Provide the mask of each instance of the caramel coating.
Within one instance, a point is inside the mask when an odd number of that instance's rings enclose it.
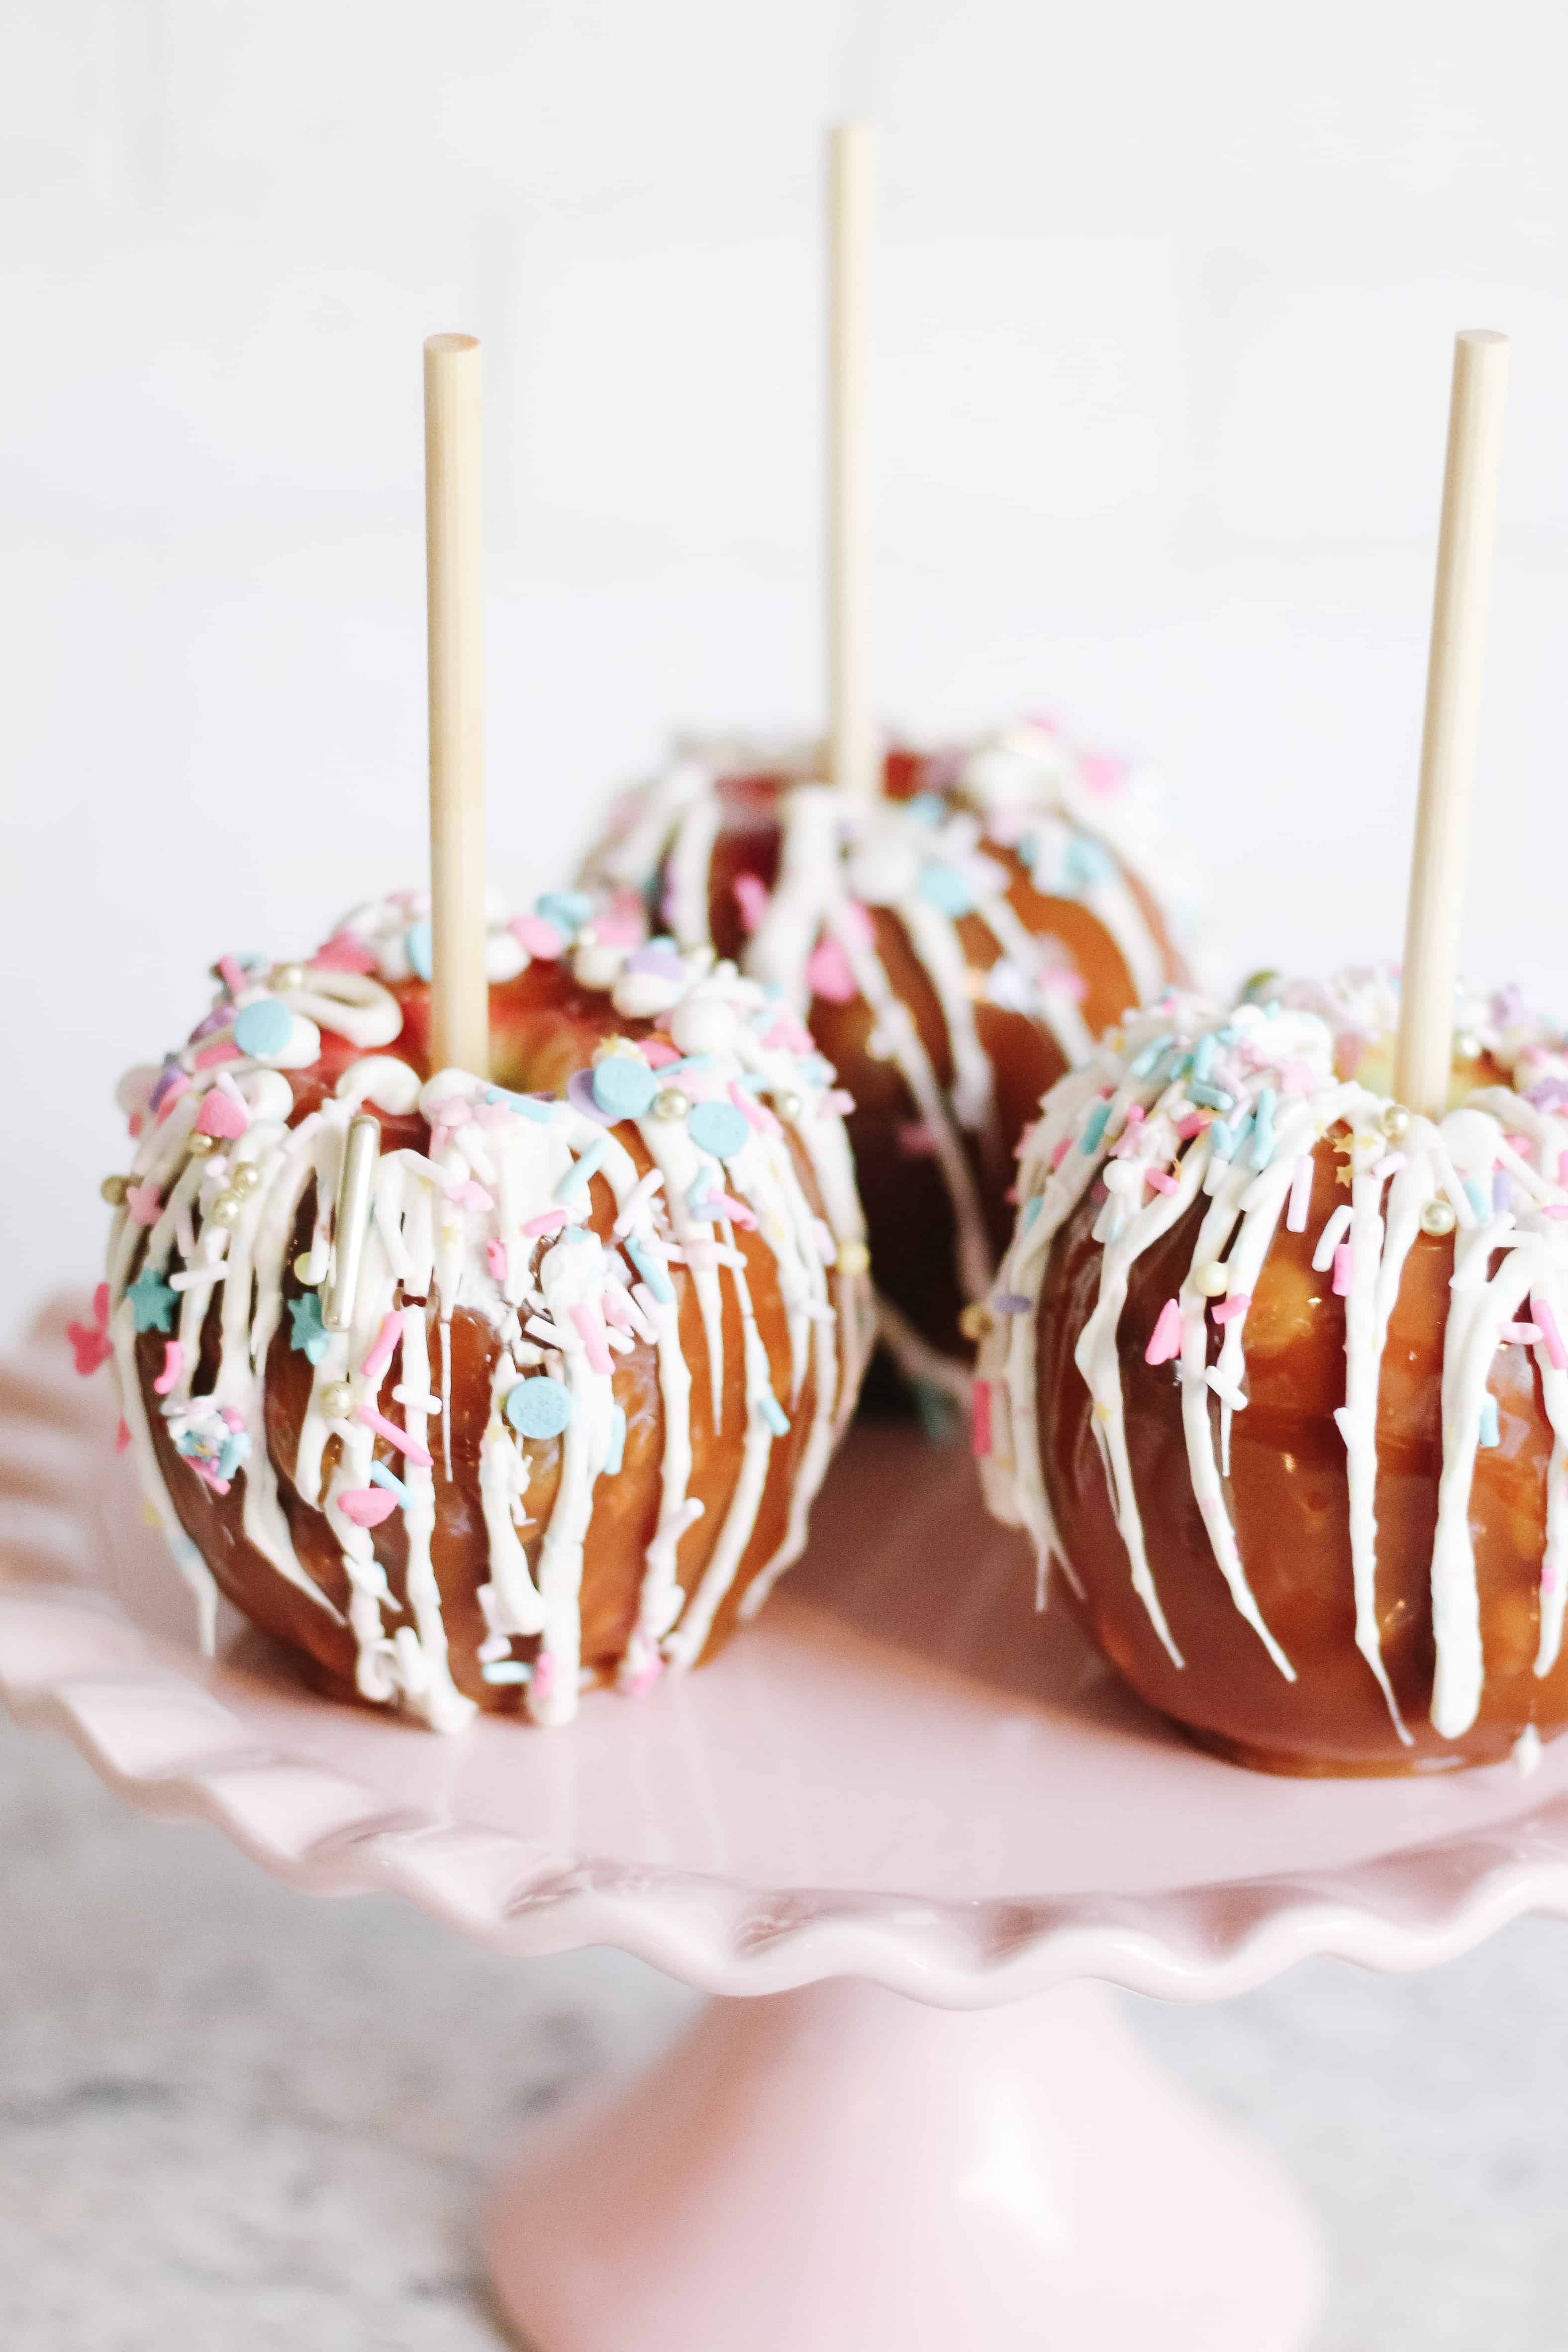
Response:
[[[477,1594],[489,1575],[478,1465],[499,1343],[484,1318],[460,1307],[451,1320],[450,1472],[438,1419],[431,1428],[437,1518],[431,1551],[456,1685],[484,1710],[519,1712],[519,1689],[484,1681],[476,1653],[487,1632]],[[243,1467],[226,1496],[215,1495],[174,1448],[151,1385],[163,1366],[163,1337],[149,1330],[136,1339],[137,1371],[161,1470],[175,1510],[226,1597],[254,1623],[300,1654],[311,1681],[339,1698],[354,1698],[354,1636],[279,1574],[243,1535]],[[640,1339],[616,1363],[616,1397],[626,1416],[623,1469],[597,1484],[584,1554],[581,1599],[583,1664],[611,1675],[634,1627],[646,1548],[658,1522],[664,1425],[656,1348]],[[563,963],[539,962],[489,992],[493,1079],[512,1091],[560,1092],[604,1036],[650,1036],[659,1024],[619,1016],[606,996],[579,987]],[[733,1283],[722,1285],[723,1413],[714,1427],[707,1343],[693,1282],[676,1265],[681,1348],[691,1369],[690,1423],[693,1462],[688,1490],[705,1509],[679,1544],[678,1581],[689,1594],[715,1549],[740,1471],[747,1413],[742,1318]],[[350,1590],[338,1543],[324,1515],[299,1495],[292,1479],[312,1377],[306,1357],[291,1349],[287,1306],[302,1289],[291,1271],[284,1278],[285,1309],[267,1355],[266,1439],[299,1559],[336,1610],[345,1612]],[[781,1545],[816,1403],[815,1356],[784,1434],[774,1438],[756,1523],[702,1654],[710,1657],[733,1631],[742,1594]],[[759,1334],[772,1360],[788,1360],[787,1319],[772,1251],[756,1234],[737,1232]],[[531,1470],[523,1537],[532,1570],[556,1495],[562,1440],[529,1440]],[[330,1034],[311,1070],[291,1074],[296,1123],[326,1097],[359,1050]],[[428,1076],[428,987],[413,982],[387,984],[405,1008],[405,1028],[392,1051]],[[395,1513],[372,1531],[373,1547],[396,1601],[405,1604],[407,1557],[402,1514]],[[426,1122],[382,1113],[383,1150],[429,1148]],[[205,1321],[195,1393],[209,1388],[217,1358],[218,1307]],[[591,1184],[592,1228],[608,1242],[616,1210],[607,1184],[596,1176]],[[810,1165],[792,1135],[790,1152],[815,1213],[824,1210]],[[316,1202],[307,1188],[287,1263],[308,1243]],[[393,1423],[402,1419],[391,1392],[401,1374],[389,1368],[376,1402]],[[634,1130],[619,1133],[642,1173],[648,1163]],[[438,1377],[440,1339],[432,1307],[429,1359]],[[323,1458],[323,1491],[340,1451],[333,1436]],[[397,1454],[379,1438],[375,1455],[395,1472]],[[531,1658],[538,1642],[517,1642],[511,1654]]]
[[[1130,1455],[1154,1584],[1184,1665],[1172,1664],[1134,1591],[1073,1349],[1098,1297],[1101,1252],[1090,1236],[1105,1192],[1095,1182],[1055,1238],[1039,1313],[1038,1402],[1046,1490],[1081,1594],[1061,1586],[1103,1652],[1138,1693],[1203,1744],[1247,1765],[1297,1775],[1397,1775],[1502,1760],[1530,1723],[1545,1738],[1568,1721],[1568,1650],[1543,1679],[1534,1675],[1552,1435],[1531,1350],[1511,1345],[1497,1351],[1489,1382],[1498,1405],[1500,1443],[1478,1453],[1470,1506],[1486,1675],[1478,1719],[1458,1739],[1441,1739],[1429,1722],[1435,1664],[1429,1569],[1441,1465],[1441,1372],[1453,1238],[1418,1235],[1406,1260],[1384,1349],[1377,1412],[1376,1609],[1384,1662],[1413,1744],[1402,1745],[1370,1667],[1356,1648],[1345,1450],[1332,1414],[1344,1400],[1344,1303],[1310,1263],[1315,1237],[1344,1193],[1330,1137],[1317,1146],[1307,1231],[1279,1229],[1254,1291],[1246,1328],[1247,1409],[1232,1419],[1230,1476],[1222,1482],[1244,1569],[1264,1619],[1298,1674],[1288,1683],[1236,1608],[1215,1558],[1192,1490],[1174,1370],[1143,1361],[1155,1320],[1190,1267],[1203,1200],[1134,1263],[1118,1336]],[[1219,1351],[1211,1318],[1209,1360]]]
[[[906,1137],[921,1115],[895,1064],[867,1050],[876,1020],[863,997],[841,1004],[816,996],[805,1015],[814,1037],[857,1105],[847,1119],[878,1288],[938,1352],[967,1361],[974,1352],[958,1322],[966,1302],[956,1265],[957,1223],[945,1179],[935,1159],[909,1150]],[[994,1259],[1000,1260],[1011,1235],[1015,1146],[1044,1095],[1066,1072],[1068,1063],[1053,1035],[1024,1013],[977,1000],[974,1010],[976,1034],[993,1066],[997,1120],[993,1155],[971,1134],[962,1139],[975,1177]],[[1086,984],[1079,1013],[1097,1037],[1136,1001],[1135,982],[1111,934],[1081,900],[1042,894],[1016,854],[986,837],[984,855],[1008,874],[1007,900],[1026,932],[1059,943],[1063,960]],[[745,875],[773,889],[781,849],[777,802],[793,779],[752,774],[725,779],[720,788],[723,814],[710,867],[710,925],[719,954],[742,960],[746,942],[733,885]],[[895,993],[911,1012],[939,1083],[949,1089],[954,1080],[951,1039],[938,998],[895,913],[873,908],[877,950]],[[949,789],[948,761],[896,750],[886,758],[885,790],[893,800]],[[1128,885],[1161,950],[1166,980],[1185,985],[1187,976],[1152,895],[1099,836],[1095,838]],[[1002,953],[983,919],[964,915],[956,926],[970,972],[981,976]]]

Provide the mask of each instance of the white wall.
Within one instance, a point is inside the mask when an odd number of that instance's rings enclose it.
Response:
[[[921,731],[1049,704],[1108,743],[1152,751],[1172,777],[1180,824],[1213,860],[1218,952],[1227,966],[1397,951],[1452,328],[1495,323],[1517,337],[1468,961],[1568,999],[1558,884],[1568,853],[1557,684],[1568,597],[1568,149],[1561,124],[1568,20],[1547,0],[1040,7],[1036,0],[907,0],[848,18],[818,1],[650,0],[5,0],[0,11],[0,530],[8,856],[1,911],[12,1147],[0,1157],[0,1226],[12,1244],[5,1317],[49,1282],[92,1276],[102,1230],[96,1180],[123,1157],[108,1095],[117,1070],[182,1035],[218,950],[309,945],[349,900],[421,872],[423,732],[419,340],[433,327],[471,327],[487,341],[493,866],[519,896],[554,875],[614,782],[646,765],[676,723],[810,723],[818,708],[819,133],[833,112],[872,105],[887,130],[879,322],[881,702]]]

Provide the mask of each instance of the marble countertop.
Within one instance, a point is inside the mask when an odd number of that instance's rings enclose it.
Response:
[[[210,1831],[151,1823],[121,1809],[65,1746],[0,1721],[0,2345],[22,2352],[497,2352],[476,2246],[476,2211],[488,2174],[539,2113],[601,2067],[651,2054],[692,2011],[692,1999],[638,1964],[609,1952],[520,1965],[465,1946],[413,1911],[374,1900],[310,1901],[270,1883]],[[1138,2027],[1168,2063],[1268,2137],[1318,2200],[1340,2273],[1319,2352],[1556,2352],[1568,2308],[1568,1929],[1527,1921],[1467,1960],[1421,1979],[1384,1980],[1323,1962],[1225,2006],[1187,2011],[1137,2003]]]

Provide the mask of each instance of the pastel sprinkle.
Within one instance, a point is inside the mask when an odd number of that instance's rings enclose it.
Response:
[[[1212,1304],[1211,1311],[1215,1323],[1222,1326],[1245,1314],[1252,1303],[1251,1293],[1234,1293]]]
[[[1500,1441],[1498,1399],[1489,1391],[1483,1400],[1480,1414],[1478,1444],[1482,1447],[1496,1447]]]
[[[1177,1300],[1173,1297],[1164,1303],[1145,1350],[1145,1362],[1156,1367],[1173,1359],[1180,1351],[1182,1340],[1181,1313]]]
[[[595,911],[593,899],[585,893],[575,891],[560,891],[542,894],[535,902],[535,912],[546,921],[553,925],[570,938],[590,922]]]
[[[1473,1178],[1464,1180],[1463,1190],[1478,1220],[1484,1222],[1492,1214],[1492,1204],[1481,1184]]]
[[[226,954],[217,959],[217,970],[229,996],[235,999],[244,992],[248,983],[245,970],[234,956]]]
[[[264,997],[240,1009],[233,1023],[233,1042],[242,1055],[256,1058],[272,1057],[286,1050],[293,1033],[294,1018],[287,1004],[276,997]]]
[[[1150,1075],[1174,1040],[1168,1033],[1153,1040],[1142,1050],[1130,1065],[1130,1075],[1135,1078],[1142,1078]]]
[[[655,1300],[661,1304],[672,1304],[675,1295],[663,1265],[653,1250],[634,1235],[626,1240],[626,1249]]]
[[[592,1370],[607,1375],[613,1371],[613,1361],[601,1328],[585,1304],[580,1303],[571,1308],[572,1319],[583,1341],[585,1355]]]
[[[1109,1118],[1110,1108],[1109,1103],[1102,1101],[1095,1105],[1088,1118],[1079,1148],[1084,1156],[1092,1156],[1101,1142]]]
[[[127,1290],[126,1295],[132,1306],[136,1331],[140,1333],[154,1328],[167,1334],[177,1295],[171,1286],[163,1283],[156,1272],[149,1265]]]
[[[1527,1344],[1533,1344],[1542,1338],[1542,1331],[1534,1322],[1520,1320],[1505,1323],[1500,1327],[1500,1337],[1502,1341]]]
[[[156,1181],[149,1176],[142,1184],[129,1188],[125,1196],[126,1205],[132,1220],[138,1225],[150,1228],[158,1222],[162,1205],[161,1195]]]
[[[742,873],[736,876],[731,887],[742,926],[748,936],[755,934],[763,920],[769,901],[767,889],[757,876],[748,873]]]
[[[557,1437],[564,1431],[573,1417],[574,1406],[570,1391],[563,1383],[547,1375],[536,1375],[519,1381],[509,1391],[503,1410],[510,1423],[522,1437],[540,1440]]]
[[[596,1173],[607,1153],[607,1139],[600,1138],[573,1164],[555,1186],[553,1198],[559,1203],[573,1198],[588,1184],[593,1175]]]
[[[929,860],[921,869],[918,887],[921,897],[947,917],[955,919],[973,910],[975,896],[967,877],[954,866]]]
[[[524,914],[513,919],[509,927],[517,941],[532,959],[544,961],[555,961],[561,956],[566,944],[566,938],[555,925],[538,914]]]
[[[1314,1270],[1320,1273],[1326,1273],[1332,1263],[1334,1253],[1349,1228],[1352,1213],[1349,1204],[1342,1204],[1333,1211],[1326,1222],[1313,1253],[1311,1263]]]
[[[623,1466],[626,1429],[626,1420],[624,1409],[617,1404],[612,1407],[605,1459],[604,1465],[605,1474],[612,1475],[618,1474]]]
[[[132,1443],[132,1433],[126,1420],[121,1416],[118,1422],[114,1447],[115,1453],[120,1455],[128,1450]]]
[[[732,1103],[705,1102],[695,1105],[689,1117],[689,1127],[693,1141],[701,1149],[722,1160],[732,1158],[744,1147],[751,1131],[750,1121]]]
[[[432,1466],[432,1457],[423,1445],[366,1402],[359,1406],[355,1417],[361,1423],[375,1432],[416,1466],[426,1469]]]
[[[1070,1138],[1064,1136],[1055,1145],[1049,1158],[1049,1167],[1052,1172],[1058,1170],[1070,1147]]]
[[[195,1132],[216,1139],[237,1139],[243,1136],[249,1122],[246,1108],[221,1085],[213,1085],[205,1095],[195,1122]]]
[[[390,1363],[401,1336],[401,1316],[393,1310],[384,1317],[376,1339],[363,1362],[361,1369],[364,1376],[378,1382]]]
[[[429,982],[433,975],[433,926],[427,919],[410,925],[405,934],[404,944],[405,953],[410,967],[419,980]]]
[[[591,1084],[596,1107],[612,1118],[637,1119],[645,1117],[659,1087],[653,1070],[641,1058],[617,1053],[606,1055],[594,1068]]]
[[[567,1211],[558,1207],[547,1210],[530,1219],[523,1221],[521,1229],[525,1235],[534,1236],[545,1233],[557,1231],[567,1223]]]
[[[1332,1289],[1335,1296],[1347,1297],[1352,1290],[1353,1276],[1353,1261],[1352,1244],[1343,1241],[1335,1247],[1332,1259]]]
[[[1291,1181],[1286,1221],[1288,1230],[1298,1233],[1305,1232],[1308,1218],[1313,1178],[1313,1160],[1310,1153],[1303,1153],[1297,1160]]]
[[[242,1049],[234,1040],[221,1039],[202,1048],[193,1055],[194,1066],[198,1072],[241,1057]],[[166,1108],[170,1097],[164,1097]]]
[[[1278,1099],[1277,1090],[1269,1085],[1260,1087],[1254,1113],[1255,1139],[1249,1162],[1255,1171],[1260,1171],[1268,1165],[1274,1152],[1274,1120]]]
[[[778,1131],[779,1123],[773,1114],[756,1102],[741,1081],[731,1079],[728,1087],[730,1100],[754,1130],[762,1132]]]
[[[1163,1195],[1173,1193],[1179,1189],[1176,1177],[1163,1170],[1151,1167],[1144,1170],[1145,1180],[1152,1188]]]
[[[1010,1316],[1028,1313],[1031,1307],[1031,1301],[1026,1295],[1018,1293],[999,1293],[994,1296],[992,1302],[994,1312]]]
[[[367,1530],[384,1522],[396,1509],[396,1500],[393,1496],[374,1487],[346,1490],[337,1497],[338,1507],[343,1516],[354,1525]]]
[[[758,1391],[755,1400],[759,1412],[775,1436],[782,1436],[787,1433],[791,1425],[788,1418],[771,1389],[763,1388]]]
[[[407,1508],[412,1499],[409,1490],[390,1468],[377,1461],[373,1461],[369,1474],[373,1484],[394,1496],[398,1503]]]
[[[976,1379],[973,1383],[972,1401],[972,1454],[978,1459],[989,1456],[993,1450],[992,1401],[990,1383]]]
[[[504,1285],[508,1275],[508,1255],[506,1244],[498,1239],[492,1238],[486,1243],[486,1257],[487,1268],[492,1277],[498,1284]]]
[[[168,1395],[177,1385],[184,1367],[184,1350],[181,1341],[172,1339],[165,1342],[163,1369],[152,1383],[154,1393]]]
[[[1568,1357],[1552,1308],[1543,1296],[1532,1295],[1531,1302],[1532,1318],[1539,1328],[1552,1367],[1559,1372],[1568,1369]]]
[[[845,1003],[852,1002],[858,991],[843,945],[832,935],[824,935],[813,950],[805,968],[805,979],[812,994],[828,1003]]]
[[[1234,1106],[1234,1097],[1228,1091],[1194,1077],[1188,1081],[1187,1090],[1194,1101],[1219,1113],[1227,1113]]]

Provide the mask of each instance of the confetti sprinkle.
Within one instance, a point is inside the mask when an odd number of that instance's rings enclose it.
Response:
[[[277,997],[262,997],[237,1013],[233,1026],[234,1044],[241,1054],[258,1060],[275,1056],[286,1049],[293,1034],[294,1017],[286,1003]]]

